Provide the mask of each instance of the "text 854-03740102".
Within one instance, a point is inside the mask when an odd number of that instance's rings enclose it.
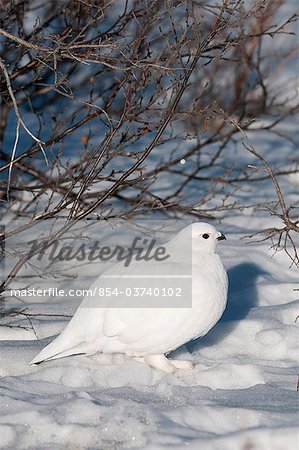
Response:
[[[150,288],[146,287],[128,287],[123,290],[119,290],[118,288],[110,288],[108,287],[104,288],[98,287],[98,295],[101,296],[120,296],[120,295],[128,297],[135,296],[135,297],[152,296],[156,297],[160,296],[165,297],[182,297],[182,288],[177,287],[173,288],[171,287],[167,287],[163,288],[159,287]]]

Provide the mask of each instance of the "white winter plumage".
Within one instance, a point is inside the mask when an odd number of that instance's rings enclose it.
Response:
[[[140,261],[131,263],[127,269],[120,262],[106,271],[106,275],[120,276],[120,279],[114,278],[114,288],[119,283],[123,283],[123,275],[138,273],[138,274],[149,273],[154,277],[156,275],[178,273],[177,268],[181,269],[185,273],[190,269],[192,273],[192,307],[176,308],[128,308],[112,307],[109,303],[112,299],[107,299],[107,307],[95,307],[95,298],[85,297],[74,316],[60,335],[39,353],[31,362],[33,364],[48,360],[76,354],[92,354],[97,352],[110,353],[123,353],[143,360],[153,367],[168,372],[178,369],[192,367],[191,361],[174,360],[168,359],[164,355],[191,340],[204,335],[215,325],[222,315],[226,306],[228,282],[226,272],[219,256],[215,252],[217,242],[226,238],[211,225],[206,223],[195,223],[183,229],[169,242],[165,246],[172,257],[162,265],[158,261],[150,262]],[[92,286],[106,286],[108,280],[101,275]],[[184,257],[187,245],[192,238],[192,258]],[[191,267],[183,267],[190,263]],[[152,283],[149,278],[148,285]]]

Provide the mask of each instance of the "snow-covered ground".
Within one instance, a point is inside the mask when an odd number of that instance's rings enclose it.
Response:
[[[297,385],[298,381],[298,349],[299,303],[298,268],[290,266],[290,258],[282,251],[274,255],[267,242],[252,242],[244,236],[278,223],[268,212],[256,212],[250,205],[276,199],[271,180],[244,184],[234,195],[237,202],[247,207],[242,211],[233,212],[216,225],[227,236],[227,240],[219,245],[219,251],[228,270],[230,281],[228,306],[221,320],[206,336],[179,349],[175,356],[190,359],[195,363],[194,369],[179,374],[167,375],[156,371],[143,364],[120,355],[77,356],[51,361],[32,367],[28,362],[65,326],[80,300],[64,300],[60,297],[17,301],[9,300],[6,306],[22,309],[31,316],[22,315],[0,318],[0,447],[6,450],[27,449],[33,450],[86,449],[114,450],[135,448],[147,450],[171,449],[220,450],[296,450],[299,444],[298,420],[299,412]],[[265,131],[251,136],[258,150],[276,167],[298,167],[298,149],[291,143]],[[298,172],[288,177],[279,177],[287,203],[298,202]],[[228,149],[228,167],[232,161],[258,164],[240,145],[239,149]],[[200,198],[198,182],[194,181],[188,186],[190,199]],[[284,126],[283,132],[295,138],[296,123],[294,119]],[[47,278],[38,284],[47,288]],[[168,190],[161,182],[159,188]]]
[[[2,340],[0,353],[1,397],[0,422],[0,447],[6,449],[104,449],[138,448],[151,449],[178,448],[236,450],[264,450],[296,449],[298,442],[298,395],[296,391],[298,346],[296,339],[299,298],[296,289],[297,270],[289,267],[289,260],[283,252],[272,257],[265,243],[248,244],[239,238],[249,232],[271,223],[272,218],[240,216],[224,219],[220,227],[229,238],[219,249],[230,275],[230,292],[228,306],[223,318],[209,334],[179,350],[176,356],[188,358],[195,362],[195,368],[179,375],[166,375],[155,371],[143,364],[116,354],[112,359],[105,355],[77,356],[49,362],[34,367],[27,364],[51,338],[37,340],[26,317],[18,320],[20,325],[27,325],[30,329],[0,327]],[[67,318],[36,316],[31,318],[32,324],[39,337],[55,334],[62,329]],[[58,298],[56,303],[38,303],[26,305],[32,313],[63,313]]]
[[[257,212],[251,207],[240,212],[234,211],[215,226],[227,235],[227,240],[219,245],[219,251],[228,270],[230,279],[230,289],[227,309],[219,323],[203,338],[178,350],[176,357],[189,358],[195,363],[194,369],[180,374],[168,375],[157,372],[143,364],[115,354],[112,359],[106,355],[76,356],[32,366],[28,363],[65,325],[79,303],[79,299],[45,298],[23,299],[19,302],[9,299],[6,306],[26,309],[31,318],[22,315],[1,318],[0,328],[0,448],[13,450],[18,449],[108,449],[138,448],[148,450],[187,448],[209,450],[294,450],[298,448],[298,393],[296,389],[298,377],[298,322],[296,318],[299,313],[298,268],[290,266],[290,258],[282,251],[274,255],[267,242],[250,243],[250,239],[239,239],[253,232],[278,224],[277,219],[264,212]],[[273,136],[264,132],[253,137],[257,148],[264,154],[272,165],[289,164],[296,159],[294,145],[284,140],[273,141]],[[275,199],[271,180],[246,184],[234,196],[245,206]],[[297,177],[279,177],[287,203],[298,201]],[[230,158],[238,160],[243,155],[247,163],[257,164],[249,155],[232,153]],[[296,122],[292,121],[287,126],[288,135],[295,136]],[[39,286],[48,288],[48,279],[38,279]],[[195,196],[197,191],[195,183],[190,189],[190,195]],[[59,279],[54,278],[51,283],[58,283]]]
[[[77,307],[80,299],[44,298],[23,299],[19,302],[9,299],[6,306],[26,310],[31,316],[2,317],[0,329],[0,449],[110,449],[137,448],[149,450],[187,448],[209,450],[294,450],[298,448],[298,393],[296,389],[298,377],[298,322],[296,318],[299,313],[298,268],[290,266],[290,260],[283,251],[274,255],[267,242],[251,243],[250,239],[239,239],[253,232],[278,224],[277,219],[264,212],[256,212],[253,207],[246,208],[241,212],[234,211],[215,226],[226,234],[228,240],[219,244],[219,251],[229,272],[230,288],[227,310],[218,324],[203,338],[178,350],[176,357],[189,358],[196,364],[193,370],[175,375],[166,375],[155,371],[143,364],[115,354],[112,359],[106,355],[76,356],[32,366],[28,363],[65,325]],[[264,131],[252,136],[256,146],[274,167],[294,164],[296,158],[294,145],[282,139],[273,141],[273,136]],[[245,206],[276,199],[270,179],[261,182],[244,184],[235,194],[235,199]],[[279,178],[287,203],[298,202],[297,174]],[[239,154],[229,152],[230,158],[249,164],[257,164],[239,145]],[[285,127],[288,134],[295,138],[296,123],[293,119]],[[195,200],[198,193],[198,182],[189,186],[189,194]],[[39,287],[49,288],[47,279],[38,279]],[[59,284],[58,277],[50,282]]]

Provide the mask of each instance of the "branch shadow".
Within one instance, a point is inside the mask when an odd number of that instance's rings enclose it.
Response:
[[[205,336],[192,341],[187,344],[187,348],[191,353],[198,350],[203,346],[210,346],[216,344],[230,334],[237,325],[239,321],[243,320],[247,316],[251,309],[258,305],[258,301],[257,280],[259,277],[267,274],[261,267],[253,263],[243,263],[235,266],[228,271],[229,280],[228,303],[225,311],[222,317],[216,326]]]

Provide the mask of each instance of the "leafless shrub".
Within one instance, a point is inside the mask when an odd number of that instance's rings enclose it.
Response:
[[[53,317],[57,318],[70,319],[70,316],[64,314],[34,313],[28,311],[28,308],[9,308],[11,309],[0,308],[0,320],[3,320],[6,327],[12,329],[21,329],[27,331],[32,331],[38,340],[38,336],[35,329],[34,324],[34,319],[41,318],[45,319],[46,318]],[[16,319],[19,320],[20,324],[16,322]],[[26,319],[24,324],[24,320],[21,319]]]
[[[267,205],[267,209],[270,214],[281,219],[282,225],[281,227],[273,227],[262,230],[250,236],[252,238],[256,236],[262,235],[264,240],[271,240],[274,251],[284,250],[290,258],[293,264],[299,267],[298,241],[296,241],[297,233],[299,234],[299,228],[298,211],[296,214],[297,207],[294,205],[287,205],[277,177],[264,157],[256,151],[256,150],[249,141],[248,145],[244,144],[246,149],[258,158],[262,163],[265,169],[258,168],[259,170],[263,170],[268,174],[272,181],[277,197],[277,201],[273,207]]]
[[[252,180],[251,172],[245,167],[236,168],[226,162],[226,154],[234,145],[238,134],[247,130],[255,118],[271,115],[267,125],[259,124],[255,130],[266,129],[275,133],[277,124],[297,111],[297,105],[284,98],[271,82],[283,65],[294,57],[296,49],[288,46],[280,50],[274,45],[272,55],[264,41],[289,35],[294,16],[276,24],[276,14],[284,1],[250,1],[224,0],[215,4],[204,1],[153,1],[69,0],[40,2],[36,0],[11,0],[1,3],[0,17],[1,53],[1,95],[0,140],[2,148],[1,187],[2,209],[7,212],[7,204],[13,206],[13,216],[27,217],[29,225],[37,220],[64,216],[66,229],[71,223],[90,216],[102,221],[117,217],[127,219],[157,211],[163,214],[214,218],[218,214],[241,206],[231,197],[239,182]],[[285,207],[281,213],[287,229],[283,231],[289,238],[290,223],[296,232],[298,226]],[[11,274],[2,284],[2,290],[28,259],[28,255],[19,260]],[[266,176],[273,180],[277,194],[276,175],[267,168]],[[195,195],[190,196],[190,186],[198,185]],[[64,227],[49,242],[63,234]],[[163,184],[167,187],[163,190],[157,189]]]
[[[278,178],[267,161],[256,149],[238,123],[229,118],[227,120],[233,124],[240,132],[244,139],[243,144],[247,151],[253,155],[262,163],[262,167],[250,165],[249,167],[259,172],[264,172],[271,179],[276,194],[277,200],[272,206],[271,203],[266,203],[263,207],[270,215],[278,217],[282,223],[281,227],[272,227],[261,230],[249,236],[251,238],[261,237],[262,241],[270,240],[272,244],[271,248],[276,252],[282,250],[286,252],[292,263],[299,267],[299,256],[296,239],[299,233],[299,226],[298,213],[296,213],[297,207],[291,204],[287,205],[286,201],[281,188]]]

